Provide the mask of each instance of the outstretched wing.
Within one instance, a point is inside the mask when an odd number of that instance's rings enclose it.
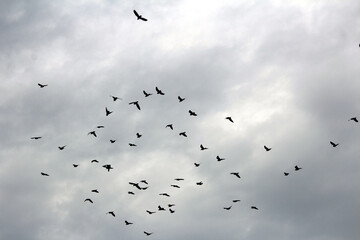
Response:
[[[133,11],[136,16],[136,17],[140,17],[140,15],[135,11],[137,10],[133,10]]]
[[[141,20],[146,21],[148,20],[146,18],[140,17]]]

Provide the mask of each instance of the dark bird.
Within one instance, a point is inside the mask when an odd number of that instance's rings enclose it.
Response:
[[[98,137],[97,136],[95,131],[92,131],[87,134],[90,135],[90,134],[94,136],[94,137]]]
[[[49,176],[49,174],[42,172],[41,171],[41,175],[44,176]]]
[[[159,211],[165,211],[165,208],[164,208],[159,205],[158,208]]]
[[[180,132],[179,135],[182,136],[187,137],[186,132]]]
[[[88,198],[84,200],[84,202],[89,201],[90,203],[94,203],[93,202],[90,198]]]
[[[284,176],[288,176],[290,174],[288,172],[284,172]]]
[[[38,86],[41,88],[43,88],[49,85],[45,84],[42,84],[38,83]]]
[[[238,199],[236,199],[231,201],[234,203],[236,203],[242,201]]]
[[[138,138],[142,137],[142,135],[138,133],[136,133],[136,137]]]
[[[147,210],[146,210],[147,213],[150,214],[150,215],[156,213],[151,211]]]
[[[149,235],[153,234],[153,232],[149,233],[149,232],[144,231],[144,234],[148,236],[151,236]]]
[[[150,93],[147,93],[144,89],[143,92],[145,96],[146,97],[148,97],[154,94]]]
[[[195,167],[199,167],[200,165],[200,163],[194,163]]]
[[[145,180],[144,180],[139,181],[145,184],[147,184],[149,183]]]
[[[111,143],[115,143],[117,141],[115,140],[110,140]]]
[[[96,189],[93,190],[91,190],[91,192],[98,193],[100,192]]]
[[[133,192],[129,191],[128,194],[133,195],[135,195]]]
[[[270,151],[271,149],[272,148],[268,148],[268,147],[264,145],[264,147],[266,151]]]
[[[198,185],[203,185],[203,182],[201,181],[196,183]]]
[[[39,136],[35,137],[31,137],[31,139],[37,140],[43,138],[41,137],[37,137]]]
[[[104,126],[103,125],[99,125],[99,126],[96,127],[98,128],[104,128]]]
[[[200,150],[207,150],[209,148],[204,147],[201,143],[200,148]]]
[[[181,188],[177,185],[169,185],[172,187],[177,188]]]
[[[226,117],[225,119],[229,120],[230,122],[234,123],[231,117]]]
[[[181,178],[176,178],[173,180],[177,181],[181,181],[185,179]]]
[[[145,190],[149,188],[147,187],[144,187],[140,188],[140,190]]]
[[[175,211],[176,210],[169,209],[170,213],[174,213]]]
[[[160,193],[159,195],[163,196],[170,197],[170,195],[166,193]]]
[[[233,207],[231,206],[227,207],[224,207],[225,210],[229,210]]]
[[[115,213],[112,211],[110,211],[105,214],[109,214],[113,216],[114,217],[115,217]]]
[[[169,209],[170,208],[176,205],[174,204],[168,204]]]
[[[233,172],[229,173],[239,178],[241,178],[239,174],[239,172]]]
[[[139,101],[133,101],[135,102],[130,102],[129,105],[133,104],[134,105],[139,109],[137,110],[141,110],[140,106],[138,102]]]
[[[173,129],[173,125],[172,124],[168,124],[168,126],[167,124],[165,128],[169,127],[172,131]]]
[[[129,184],[137,188],[137,189],[141,190],[141,188],[138,183],[129,182]]]
[[[354,117],[348,120],[349,121],[353,121],[357,123],[358,123],[358,121],[357,117]]]
[[[178,98],[179,102],[181,102],[185,100],[185,98],[181,98],[179,95]]]
[[[147,21],[147,19],[143,18],[141,14],[140,16],[136,11],[137,10],[133,10],[134,13],[137,18],[137,20]]]
[[[75,168],[79,166],[79,164],[73,164],[74,169]]]
[[[165,95],[160,89],[159,90],[157,86],[155,89],[157,93],[157,94],[161,95]]]
[[[105,111],[106,109],[106,116],[110,115],[113,111],[109,111],[106,107]]]
[[[99,163],[98,160],[94,159],[95,160],[91,160],[91,163]]]
[[[225,158],[221,158],[218,156],[216,156],[217,161],[220,161],[218,162],[225,160]]]
[[[112,169],[113,169],[111,165],[110,164],[106,164],[106,165],[101,166],[108,170],[108,172]]]
[[[251,206],[251,209],[259,210],[258,209],[256,206]]]
[[[61,150],[65,150],[63,149],[67,146],[65,144],[64,146],[60,146],[58,147],[60,151]]]
[[[134,224],[130,222],[129,222],[126,220],[125,219],[125,224],[128,225]]]
[[[295,167],[295,171],[298,171],[302,169],[303,168],[301,168],[296,165]]]
[[[131,143],[130,144],[129,142],[129,146],[134,147],[138,145]]]
[[[339,145],[340,144],[335,144],[334,142],[330,141],[330,145],[331,143],[332,147],[335,147]]]
[[[110,96],[113,100],[114,101],[121,100],[123,99],[115,96],[110,95]]]
[[[188,111],[191,117],[192,116],[196,116],[198,115],[194,112],[190,110]]]

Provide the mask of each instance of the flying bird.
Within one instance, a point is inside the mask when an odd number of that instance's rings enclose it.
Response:
[[[200,165],[200,163],[194,163],[195,167],[199,167]]]
[[[147,210],[145,211],[150,215],[156,213],[148,210]]]
[[[139,15],[136,10],[133,10],[134,13],[137,18],[137,20],[147,21],[147,19],[143,17],[141,16],[143,15]]]
[[[207,150],[209,148],[204,147],[201,143],[200,148],[200,150]]]
[[[295,167],[295,171],[298,171],[302,169],[303,168],[301,168],[296,165]]]
[[[333,143],[335,142],[330,141],[330,144],[333,146],[331,147],[336,147],[340,144]]]
[[[129,182],[129,184],[137,188],[137,189],[141,190],[141,188],[138,183]]]
[[[136,133],[137,138],[143,137],[142,136],[142,135],[138,133]]]
[[[229,173],[239,178],[241,178],[239,174],[239,172],[233,172]]]
[[[73,164],[74,169],[75,168],[79,166],[79,164]]]
[[[133,104],[134,105],[139,109],[137,110],[141,110],[140,106],[138,102],[139,101],[133,101],[135,102],[130,102],[129,105]]]
[[[136,194],[130,191],[128,191],[128,194],[133,195],[134,195]]]
[[[258,209],[256,206],[251,206],[251,209],[259,210]]]
[[[87,134],[90,135],[90,134],[94,136],[94,137],[98,137],[97,136],[95,131],[92,131]]]
[[[115,140],[110,140],[111,143],[115,143],[117,141]]]
[[[126,220],[125,219],[125,224],[128,225],[134,224],[130,222],[129,222]]]
[[[203,182],[201,181],[196,183],[198,185],[203,185]]]
[[[96,189],[93,190],[91,190],[91,192],[98,193],[100,192]]]
[[[173,180],[177,181],[181,181],[185,179],[181,178],[176,178]]]
[[[357,123],[358,121],[357,117],[354,117],[348,120],[349,121],[353,121]]]
[[[147,187],[144,187],[140,188],[140,190],[145,190],[149,188]]]
[[[103,125],[99,125],[99,126],[96,127],[98,128],[104,128],[104,126]]]
[[[186,132],[183,132],[179,133],[180,137],[181,136],[187,137]]]
[[[121,100],[123,99],[115,96],[110,95],[110,96],[113,100],[114,101]]]
[[[168,204],[169,209],[170,208],[176,205],[174,204]]]
[[[218,156],[216,156],[217,161],[220,161],[218,162],[225,160],[225,158],[221,158]]]
[[[146,97],[148,97],[154,94],[150,93],[147,93],[144,89],[143,92],[145,96]]]
[[[290,174],[288,172],[284,172],[284,176],[288,176]]]
[[[167,124],[165,128],[169,128],[168,127],[172,130],[173,130],[173,125],[172,124],[168,124],[168,126]]]
[[[174,213],[176,211],[169,208],[170,213]]]
[[[166,193],[160,193],[159,195],[163,196],[170,197],[170,195]]]
[[[159,211],[165,211],[165,208],[164,208],[159,205],[158,208]]]
[[[270,151],[271,149],[272,148],[268,148],[268,147],[264,145],[264,147],[266,151]]]
[[[165,95],[160,89],[159,90],[157,86],[155,89],[157,93],[157,94],[161,95]]]
[[[177,188],[181,188],[177,185],[169,185],[172,187]]]
[[[144,234],[148,236],[151,236],[149,235],[153,234],[153,232],[149,233],[149,232],[144,231]]]
[[[242,201],[238,199],[236,199],[231,201],[234,203],[236,203]]]
[[[181,98],[179,95],[178,98],[179,102],[181,102],[185,100],[185,98]]]
[[[131,143],[130,144],[129,142],[129,146],[134,147],[138,145]]]
[[[99,161],[95,159],[90,161],[92,162],[90,163],[99,163]]]
[[[106,112],[106,116],[110,115],[113,111],[110,111],[106,108],[105,107]]]
[[[233,207],[231,206],[227,207],[224,207],[225,210],[229,210]]]
[[[88,198],[84,200],[84,202],[89,201],[90,203],[94,203],[93,202],[90,198]]]
[[[113,216],[114,217],[115,217],[115,213],[112,211],[110,211],[105,214],[109,214]]]
[[[226,117],[225,119],[229,120],[230,122],[234,123],[231,117]]]
[[[43,138],[41,137],[37,136],[35,137],[31,137],[31,139],[37,140]]]
[[[113,169],[111,165],[110,164],[106,164],[106,165],[101,166],[108,170],[108,172],[112,169]]]
[[[49,85],[45,84],[42,84],[38,83],[38,86],[41,88],[43,88]]]
[[[139,181],[145,184],[147,184],[149,183],[145,180],[144,180]]]
[[[192,116],[196,116],[198,115],[194,112],[190,110],[188,111],[191,117]]]
[[[42,172],[41,171],[41,175],[44,176],[49,176],[49,174]]]

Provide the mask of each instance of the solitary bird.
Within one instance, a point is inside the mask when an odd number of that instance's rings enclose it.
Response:
[[[129,142],[129,146],[134,147],[138,145],[131,143],[130,144]]]
[[[272,149],[264,145],[264,147],[266,151],[270,151]]]
[[[38,86],[41,88],[43,88],[49,85],[45,84],[42,84],[38,83]]]
[[[187,137],[186,132],[180,132],[179,135],[182,136]]]
[[[200,150],[207,150],[209,148],[204,147],[201,143],[200,148]]]
[[[95,159],[91,160],[91,163],[99,163],[99,161]]]
[[[100,192],[96,189],[93,190],[91,190],[91,192],[98,193]]]
[[[226,117],[225,119],[229,120],[230,122],[234,123],[231,117]]]
[[[165,128],[171,128],[169,129],[173,130],[173,125],[172,124],[168,124],[168,126],[167,124]]]
[[[284,176],[288,176],[290,174],[288,172],[284,172]]]
[[[92,131],[87,134],[90,135],[90,134],[94,136],[94,137],[98,137],[97,136],[95,131]]]
[[[298,171],[302,169],[303,168],[301,168],[296,165],[295,167],[295,171]]]
[[[170,213],[174,213],[176,211],[169,208]]]
[[[93,202],[90,198],[88,198],[84,200],[84,202],[89,201],[90,203],[94,203]]]
[[[139,101],[133,101],[135,102],[130,102],[129,105],[133,104],[134,105],[139,109],[137,110],[141,110],[140,106],[138,102]]]
[[[143,17],[141,16],[143,15],[139,15],[136,10],[133,10],[134,13],[137,18],[137,20],[147,21],[147,19]]]
[[[155,213],[155,212],[147,210],[146,211],[149,215],[150,213],[150,215]]]
[[[111,98],[112,96],[113,101],[121,100],[123,99],[115,96],[110,95]]]
[[[200,165],[200,163],[194,163],[195,167],[199,167]]]
[[[164,208],[159,205],[158,208],[159,211],[165,211],[165,208]]]
[[[330,145],[331,143],[332,147],[335,147],[339,145],[340,144],[333,143],[335,142],[330,141]]]
[[[201,181],[196,183],[198,185],[203,185],[203,182]]]
[[[193,111],[189,110],[188,113],[189,111],[190,116],[197,116],[197,114]]]
[[[157,94],[161,95],[165,95],[157,86],[155,89],[157,93]]]
[[[358,121],[357,117],[354,117],[348,120],[349,121],[353,121],[357,123]]]
[[[105,214],[109,214],[113,216],[114,217],[115,217],[115,213],[112,211],[110,211]]]
[[[170,195],[166,193],[161,193],[158,195],[167,196],[165,197],[170,197]]]
[[[113,111],[110,111],[106,108],[105,107],[106,112],[106,116],[110,115]]]
[[[149,188],[147,187],[144,187],[140,188],[140,190],[145,190]]]
[[[229,173],[239,178],[241,178],[239,174],[239,172],[233,172]]]
[[[259,210],[258,209],[256,206],[251,206],[251,209]]]
[[[133,195],[134,195],[136,194],[131,191],[128,191],[128,194]]]
[[[172,187],[176,188],[180,188],[180,186],[176,185],[169,185]]]
[[[125,219],[125,224],[128,225],[134,224],[130,222],[129,222],[126,220]]]
[[[115,140],[110,140],[111,143],[115,143],[117,141]]]
[[[170,208],[176,205],[174,204],[168,204],[169,209]]]
[[[44,176],[49,176],[49,174],[42,172],[41,171],[41,175]]]
[[[75,168],[79,166],[79,164],[73,164],[74,169]]]
[[[225,210],[230,210],[232,206],[228,206],[230,207],[224,207]]]
[[[173,180],[177,181],[181,181],[185,179],[181,178],[176,178]]]
[[[143,136],[139,133],[136,133],[137,138],[139,138]]]
[[[220,161],[218,162],[225,160],[225,158],[221,158],[218,156],[216,156],[217,161]]]
[[[97,128],[104,128],[104,126],[102,125],[98,125]]]
[[[137,189],[141,190],[141,188],[138,183],[129,182],[129,184],[137,188]]]
[[[144,180],[139,181],[145,184],[147,184],[149,183],[145,180]]]
[[[37,140],[43,138],[41,137],[37,136],[35,137],[31,137],[31,139]]]
[[[144,89],[143,92],[145,96],[146,97],[148,97],[154,94],[150,93],[147,93]]]
[[[151,236],[149,235],[153,234],[153,232],[149,233],[149,232],[144,231],[144,234],[148,236]]]
[[[181,98],[179,95],[178,98],[179,102],[181,102],[185,100],[185,98]]]
[[[112,169],[113,169],[111,165],[110,164],[106,164],[106,165],[101,166],[108,170],[108,172]]]
[[[234,203],[236,203],[242,201],[238,199],[236,199],[231,201]]]

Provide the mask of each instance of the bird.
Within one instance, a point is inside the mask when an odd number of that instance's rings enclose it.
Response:
[[[179,135],[182,136],[187,137],[186,132],[180,132]]]
[[[236,199],[231,201],[234,203],[236,203],[242,201],[238,199]]]
[[[358,121],[357,117],[353,117],[348,120],[349,121],[353,121],[357,123]]]
[[[149,232],[144,231],[144,234],[148,236],[151,236],[149,235],[153,234],[153,232],[149,233]]]
[[[41,175],[44,176],[49,176],[49,174],[42,172],[41,171]]]
[[[94,136],[94,137],[98,137],[97,136],[95,131],[92,131],[87,134],[90,135],[90,134]]]
[[[31,137],[31,139],[37,140],[43,138],[41,137],[37,136],[35,137]]]
[[[170,208],[176,205],[174,204],[168,204],[169,209]]]
[[[158,208],[159,211],[165,211],[165,208],[164,208],[159,205]]]
[[[144,89],[143,92],[145,96],[146,97],[148,97],[154,94],[150,93],[147,93]]]
[[[144,180],[139,181],[145,184],[147,184],[149,183],[145,180]]]
[[[171,128],[169,129],[173,130],[173,125],[172,124],[168,124],[168,126],[167,124],[165,128]]]
[[[73,164],[74,169],[75,168],[79,166],[79,164]]]
[[[177,185],[169,185],[172,187],[177,188],[181,188]]]
[[[218,162],[225,160],[225,158],[221,158],[218,156],[216,156],[217,161],[220,161]]]
[[[101,166],[108,170],[108,172],[112,169],[113,169],[111,165],[110,164],[106,164],[106,165]]]
[[[98,125],[97,128],[104,128],[104,126],[102,125]]]
[[[129,146],[134,147],[138,145],[131,143],[130,144],[129,142]]]
[[[134,13],[137,18],[137,20],[147,21],[147,19],[143,17],[141,16],[143,15],[139,15],[136,10],[133,10]]]
[[[231,117],[226,117],[225,119],[229,120],[230,122],[234,123]]]
[[[169,209],[170,213],[174,213],[175,211],[176,210]]]
[[[161,95],[165,95],[160,89],[159,90],[157,86],[155,89],[157,93],[157,94]]]
[[[288,176],[290,174],[288,172],[284,172],[284,176]]]
[[[195,167],[199,167],[200,165],[200,163],[194,163]]]
[[[110,96],[113,100],[114,101],[121,100],[123,99],[115,96],[110,95]]]
[[[133,104],[134,105],[139,109],[137,110],[141,110],[140,106],[138,102],[139,101],[133,101],[135,102],[130,102],[129,105]]]
[[[183,181],[185,179],[181,178],[176,178],[173,180],[178,181]]]
[[[239,174],[239,172],[233,172],[229,173],[239,178],[241,178]]]
[[[251,209],[259,210],[258,209],[256,206],[251,206]]]
[[[96,189],[93,190],[91,190],[91,192],[98,193],[100,192]]]
[[[95,159],[91,160],[91,163],[99,163],[99,161]]]
[[[201,143],[200,148],[200,150],[207,150],[209,148],[204,147]]]
[[[137,189],[141,190],[141,188],[138,183],[129,182],[129,184],[137,188]]]
[[[201,181],[196,183],[198,185],[203,185],[203,182]]]
[[[301,168],[296,165],[295,167],[295,171],[298,171],[302,169],[303,168]]]
[[[134,224],[130,222],[129,222],[126,220],[125,219],[125,224],[128,225]]]
[[[191,117],[192,116],[196,116],[198,115],[194,112],[190,110],[188,111]]]
[[[133,195],[135,195],[133,192],[129,191],[128,190],[128,194]]]
[[[136,133],[137,138],[139,138],[143,136],[139,133]]]
[[[156,213],[151,211],[147,210],[146,210],[147,213],[150,214],[150,215]]]
[[[179,95],[178,98],[179,102],[181,102],[185,100],[185,98],[181,98]]]
[[[115,217],[115,213],[112,211],[110,211],[105,214],[109,214],[113,216],[114,217]]]
[[[225,210],[230,210],[232,206],[232,205],[228,207],[224,207]]]
[[[90,203],[94,203],[93,202],[90,198],[88,198],[84,200],[84,202],[89,201]]]
[[[144,187],[140,188],[140,190],[145,190],[149,188],[147,187]]]
[[[336,147],[340,144],[333,143],[335,142],[330,141],[330,144],[333,146],[331,147]]]
[[[166,193],[161,193],[158,195],[167,196],[165,197],[170,197],[170,195]]]
[[[271,149],[272,148],[268,148],[268,147],[264,145],[264,147],[266,151],[270,151]]]
[[[41,88],[43,88],[49,85],[45,84],[42,84],[38,83],[38,86]]]
[[[115,140],[110,140],[111,143],[115,143],[117,141]]]
[[[113,111],[110,111],[106,108],[105,107],[106,112],[106,116],[110,115]]]

